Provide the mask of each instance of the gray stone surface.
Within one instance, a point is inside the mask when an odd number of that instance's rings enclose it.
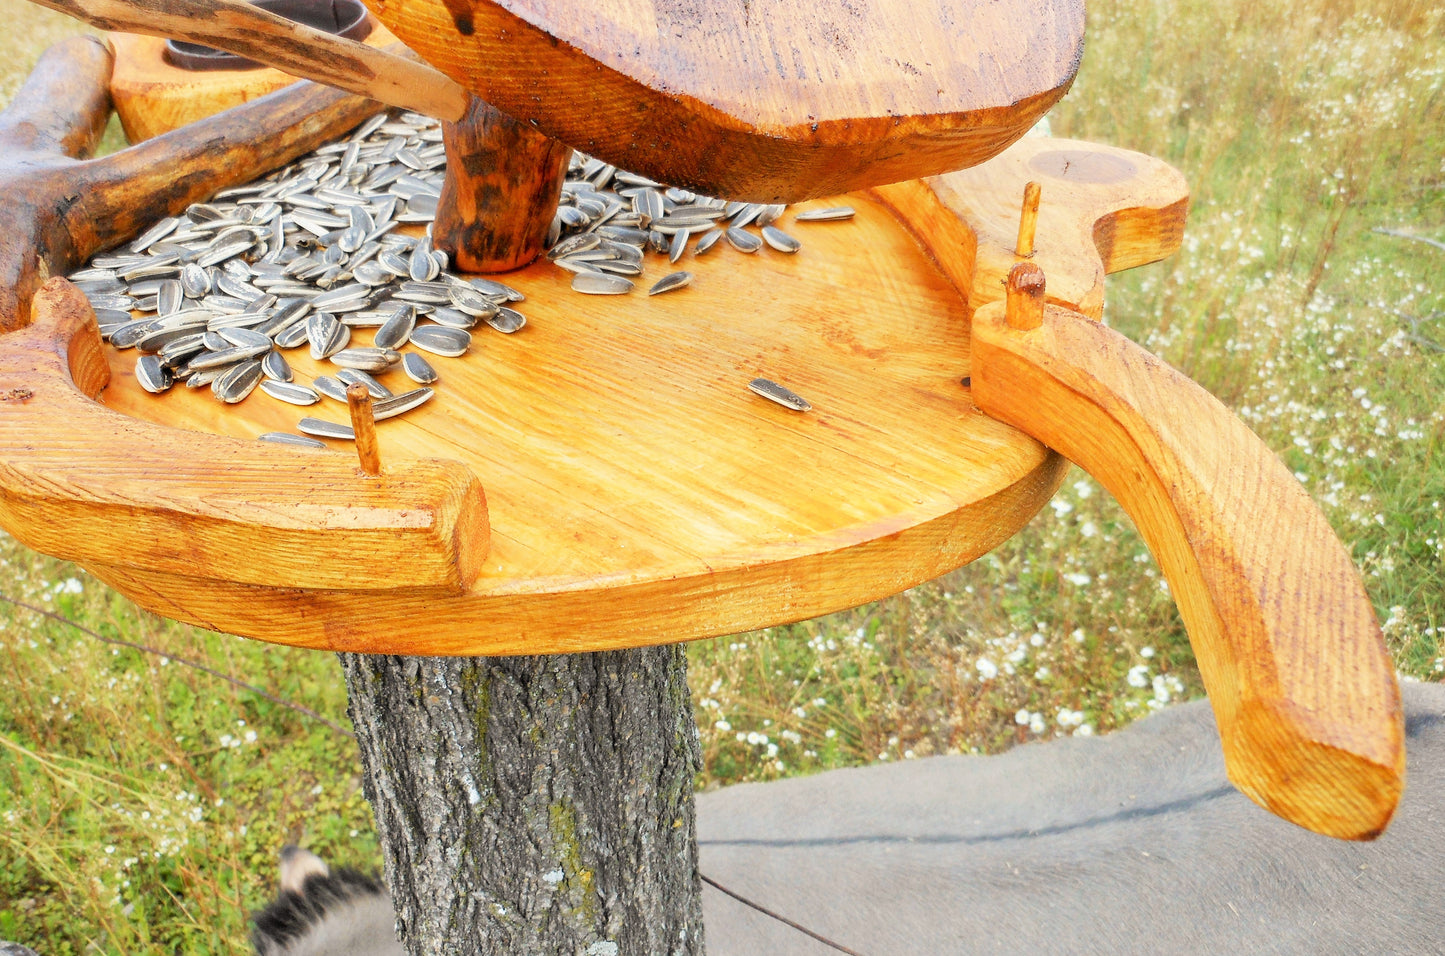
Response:
[[[698,797],[701,872],[724,885],[866,956],[972,953],[1087,954],[1445,954],[1445,686],[1405,685],[1408,775],[1406,791],[1389,831],[1374,843],[1349,843],[1318,836],[1273,817],[1228,784],[1213,718],[1205,701],[1170,708],[1115,735],[1028,745],[997,757],[940,757],[719,790]],[[835,951],[705,886],[704,911],[710,956],[837,956]]]

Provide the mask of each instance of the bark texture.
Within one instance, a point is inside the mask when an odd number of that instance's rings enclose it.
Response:
[[[544,251],[547,232],[554,218],[572,150],[473,97],[467,114],[460,122],[442,124],[448,163],[432,234],[437,247],[448,252],[457,266],[467,272],[498,273],[526,267]]]
[[[433,658],[340,654],[365,771],[366,792],[376,817],[402,941],[410,956],[545,954],[596,956],[702,954],[703,942],[693,789],[701,755],[688,692],[684,652],[680,645],[586,654],[503,658]]]

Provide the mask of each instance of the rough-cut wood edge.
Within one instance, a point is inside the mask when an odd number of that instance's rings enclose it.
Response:
[[[1162,567],[1186,624],[1220,728],[1230,777],[1242,791],[1274,813],[1317,832],[1349,839],[1370,839],[1384,831],[1404,785],[1403,729],[1398,684],[1374,612],[1354,564],[1317,507],[1271,451],[1213,396],[1116,332],[1073,312],[1050,306],[1040,329],[1009,329],[1003,308],[995,304],[975,312],[972,331],[974,397],[984,411],[1035,436],[1085,468],[1121,502]]]
[[[144,5],[123,0],[31,0],[105,31],[126,31],[183,40],[223,49],[275,67],[290,75],[313,80],[391,105],[448,120],[464,116],[469,97],[465,90],[433,68],[402,55],[402,49],[383,50],[293,22],[239,0],[152,0]]]
[[[1030,67],[1048,76],[1029,76],[1028,89],[1010,102],[979,106],[961,113],[925,113],[920,105],[918,115],[830,116],[793,125],[738,115],[680,91],[680,77],[635,78],[493,3],[464,0],[364,0],[373,13],[406,44],[481,98],[549,136],[627,169],[709,194],[760,202],[799,202],[975,165],[997,155],[1025,133],[1068,91],[1082,58],[1082,5],[1075,21],[1064,15],[1048,37],[1071,51],[1045,65],[1036,58]]]
[[[63,278],[53,278],[34,296],[35,323],[0,340],[0,514],[6,527],[31,548],[81,563],[120,564],[134,569],[211,575],[231,581],[282,588],[395,589],[460,594],[475,580],[488,549],[486,501],[474,475],[460,463],[428,460],[399,463],[374,479],[363,475],[349,456],[284,448],[166,428],[111,412],[93,400],[109,377],[94,316],[84,296]]]

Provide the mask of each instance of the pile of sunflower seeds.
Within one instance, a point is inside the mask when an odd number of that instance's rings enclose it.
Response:
[[[511,335],[528,321],[513,306],[525,297],[500,281],[454,275],[445,253],[432,247],[430,231],[443,181],[445,157],[439,123],[415,113],[376,115],[347,139],[321,146],[307,157],[259,181],[220,192],[213,200],[161,221],[125,248],[98,257],[69,278],[91,299],[103,335],[116,349],[137,349],[136,380],[157,395],[178,384],[209,389],[220,402],[239,403],[258,390],[278,401],[309,407],[327,398],[345,405],[347,385],[360,382],[369,390],[378,422],[400,415],[430,400],[439,375],[422,352],[451,358],[466,354],[478,324]],[[663,186],[575,152],[547,242],[549,259],[574,274],[573,289],[590,294],[628,293],[649,249],[677,263],[695,234],[694,255],[703,255],[724,237],[738,250],[754,253],[765,243],[782,252],[796,252],[801,244],[772,225],[784,206],[731,203]],[[297,425],[303,435],[269,433],[265,440],[325,447],[309,435],[350,440],[350,426],[308,417]],[[306,384],[296,382],[283,352],[303,347],[337,369]],[[692,275],[677,270],[653,285],[649,295],[686,287]],[[399,368],[415,387],[397,394],[376,377]],[[802,213],[796,221],[849,219],[851,208]],[[374,329],[373,345],[352,345],[353,329]],[[426,224],[427,234],[415,237],[396,230],[404,223]]]

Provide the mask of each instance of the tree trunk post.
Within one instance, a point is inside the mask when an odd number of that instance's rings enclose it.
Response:
[[[376,818],[402,942],[410,956],[562,954],[581,956],[669,956],[704,952],[693,789],[701,758],[687,685],[683,647],[676,645],[571,655],[498,658],[435,658],[340,654],[364,768],[366,793]]]
[[[465,272],[495,273],[515,270],[528,265],[544,251],[547,233],[555,214],[572,150],[473,96],[466,116],[461,121],[443,123],[447,168],[433,229],[433,245],[449,253],[455,266]]]

